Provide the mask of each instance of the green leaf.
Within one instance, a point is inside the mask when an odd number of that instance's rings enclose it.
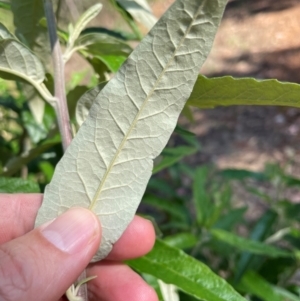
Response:
[[[242,207],[240,208],[232,209],[225,215],[219,218],[217,222],[213,225],[213,228],[218,228],[229,231],[239,222],[242,220],[244,215],[248,208],[246,207]]]
[[[96,58],[102,61],[107,67],[111,72],[117,72],[125,61],[126,61],[127,57],[128,56],[121,56],[123,55],[118,56],[112,55],[100,55],[98,56],[94,56],[94,58]]]
[[[11,8],[14,15],[14,22],[16,29],[17,35],[22,35],[26,40],[31,47],[32,47],[39,33],[38,22],[44,15],[43,1],[37,0],[21,0],[23,1],[15,0],[11,0]]]
[[[253,241],[264,241],[265,239],[269,234],[273,225],[274,225],[277,219],[277,215],[274,211],[270,210],[267,210],[260,218],[256,224],[254,228],[250,234],[249,239]],[[238,262],[237,262],[234,281],[237,283],[248,268],[253,268],[254,263],[258,256],[248,252],[243,252],[245,253],[242,253]]]
[[[264,255],[270,257],[289,257],[294,255],[287,251],[282,250],[276,247],[260,242],[252,240],[247,239],[221,229],[211,229],[210,231],[213,237],[218,240],[222,241],[230,245],[235,247],[240,250],[251,252],[251,253]]]
[[[44,17],[44,12],[43,1],[39,0],[11,0],[11,7],[14,17],[14,24],[16,28],[16,34],[22,41],[26,40],[25,44],[29,46],[30,49],[34,50],[35,54],[42,60],[46,63],[50,53],[50,46],[48,38],[48,34],[47,30],[39,24],[40,19]]]
[[[127,43],[120,39],[114,37],[110,35],[103,33],[88,33],[80,36],[77,40],[75,44],[76,49],[83,49],[90,54],[98,56],[97,55],[123,56],[127,57],[132,51],[132,49]]]
[[[156,240],[155,246],[150,253],[143,257],[138,259],[127,261],[128,265],[140,272],[150,274],[167,283],[174,284],[181,290],[193,296],[198,300],[211,301],[245,301],[245,299],[241,296],[224,280],[215,274],[204,264],[180,250],[175,248],[171,247],[159,240]]]
[[[70,207],[75,206],[87,207],[98,215],[101,221],[103,234],[100,248],[93,260],[100,260],[107,255],[133,218],[152,173],[153,159],[158,156],[165,146],[176,125],[180,113],[191,91],[197,77],[199,69],[209,53],[227,0],[200,1],[196,0],[179,0],[174,3],[149,34],[133,52],[118,72],[97,97],[88,116],[57,166],[51,183],[47,186],[43,204],[37,218],[37,226],[53,218]]]
[[[3,9],[10,10],[11,8],[11,4],[9,2],[5,1],[0,1],[0,8]]]
[[[238,169],[225,169],[220,172],[222,176],[226,178],[226,179],[235,180],[243,180],[249,178],[261,181],[266,180],[266,176],[262,173],[258,172],[253,172],[248,170]]]
[[[118,3],[137,21],[141,23],[149,30],[154,26],[157,21],[156,17],[152,13],[151,9],[146,0],[117,0]]]
[[[30,83],[35,85],[40,84],[44,81],[45,77],[44,69],[42,64],[36,56],[25,46],[16,40],[12,39],[7,39],[3,40],[0,40],[0,71],[4,73],[18,77]]]
[[[201,108],[212,108],[216,106],[245,105],[262,105],[285,106],[300,107],[300,102],[299,98],[300,90],[300,85],[293,83],[284,83],[273,79],[271,80],[258,80],[251,78],[242,78],[236,79],[230,76],[209,79],[203,76],[199,76],[192,93],[188,101],[188,105],[189,105]]]
[[[239,284],[238,288],[245,292],[249,294],[249,293],[258,297],[265,301],[286,301],[290,300],[285,298],[275,290],[273,286],[262,277],[256,273],[252,271],[248,271],[243,277],[240,284]]]
[[[2,174],[4,176],[9,176],[13,175],[20,170],[23,166],[28,164],[28,163],[53,146],[58,144],[61,143],[60,137],[58,136],[55,137],[51,139],[47,139],[45,142],[38,146],[24,153],[17,157],[15,157],[8,161],[8,162],[3,169]]]
[[[154,166],[153,170],[153,174],[154,174],[164,169],[173,165],[178,162],[186,156],[188,156],[196,153],[198,149],[194,147],[188,146],[178,146],[180,147],[170,148],[165,148],[162,153],[162,159],[159,163]]]
[[[152,206],[169,214],[176,220],[180,221],[187,222],[187,219],[188,213],[183,207],[183,206],[178,204],[174,202],[168,201],[159,197],[148,194],[146,194],[143,198],[143,203]]]
[[[207,192],[206,188],[208,176],[209,167],[208,166],[204,166],[196,169],[195,176],[193,184],[193,200],[195,205],[197,221],[199,225],[205,225],[206,221],[212,211],[212,205],[213,207],[212,201],[210,197]]]
[[[283,301],[299,301],[299,297],[285,289],[277,286],[272,286],[274,293],[277,293],[278,296],[281,296]]]
[[[38,184],[32,181],[21,179],[23,178],[12,178],[0,177],[0,192],[3,193],[35,193],[40,192],[40,190]]]
[[[168,236],[163,239],[164,243],[168,244],[170,246],[182,249],[188,249],[194,247],[198,241],[197,237],[194,235],[190,233],[186,233],[182,232],[174,235]]]

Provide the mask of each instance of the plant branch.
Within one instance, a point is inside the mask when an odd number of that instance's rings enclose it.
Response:
[[[56,27],[55,17],[51,0],[44,0],[44,6],[47,22],[50,41],[51,46],[52,56],[54,71],[54,86],[56,102],[53,105],[56,113],[59,129],[62,137],[62,141],[64,152],[72,141],[72,133],[70,125],[70,121],[65,92],[64,68],[64,64],[60,46],[59,40],[57,36]]]

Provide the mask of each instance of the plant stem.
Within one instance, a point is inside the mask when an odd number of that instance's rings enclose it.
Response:
[[[50,41],[51,46],[52,56],[54,71],[54,86],[56,102],[53,105],[56,113],[59,129],[62,137],[62,141],[64,152],[72,141],[72,134],[70,125],[70,121],[65,92],[64,68],[64,64],[59,41],[56,31],[56,26],[55,17],[51,0],[44,0],[44,6],[47,22]]]

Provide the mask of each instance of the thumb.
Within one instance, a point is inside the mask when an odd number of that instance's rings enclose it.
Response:
[[[101,231],[98,219],[91,211],[81,208],[73,208],[68,211],[53,221],[30,232],[25,235],[11,241],[0,246],[0,300],[11,301],[19,300],[28,301],[34,300],[47,301],[58,300],[78,277],[88,264],[98,248],[100,243]]]

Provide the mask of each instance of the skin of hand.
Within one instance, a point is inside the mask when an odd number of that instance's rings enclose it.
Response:
[[[158,301],[154,290],[144,282],[142,278],[121,261],[142,256],[152,249],[155,239],[155,233],[151,222],[137,216],[133,220],[106,259],[98,263],[89,264],[99,245],[101,237],[101,227],[97,217],[87,209],[79,208],[72,208],[54,220],[38,228],[33,229],[35,219],[43,198],[42,194],[0,194],[0,301],[30,301],[34,300],[45,301],[65,300],[63,294],[76,280],[87,265],[87,277],[95,275],[98,277],[88,282],[89,301]]]

